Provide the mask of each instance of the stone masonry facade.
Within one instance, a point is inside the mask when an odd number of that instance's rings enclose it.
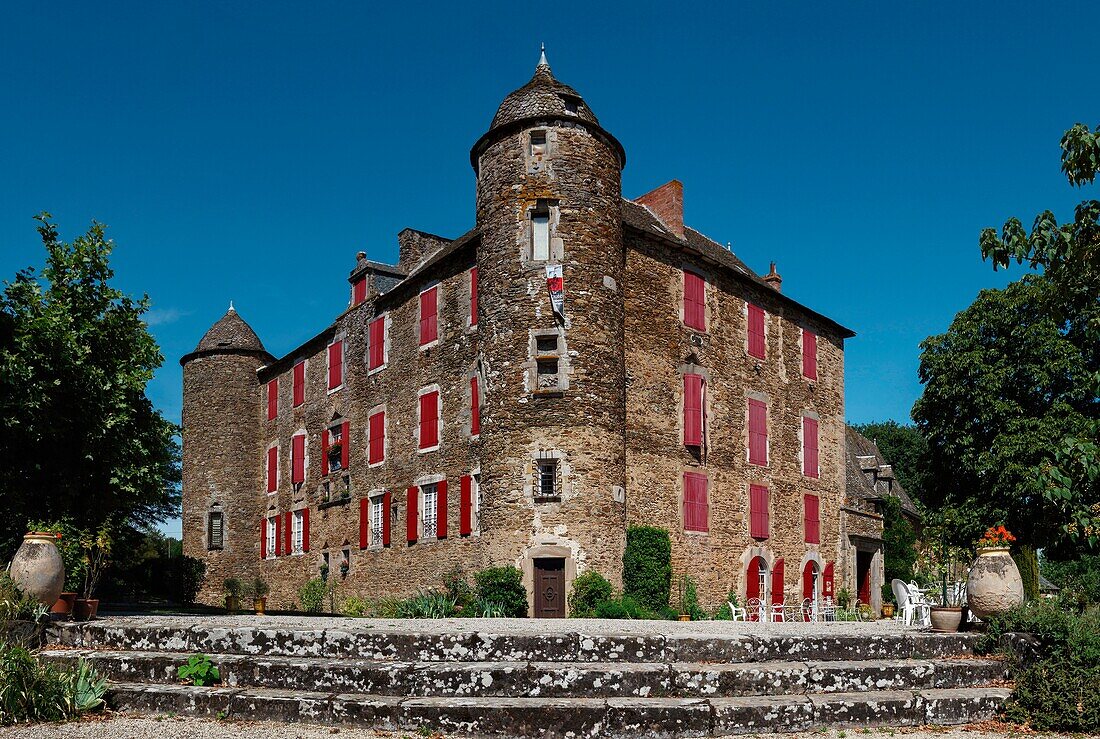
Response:
[[[397,265],[375,263],[360,252],[352,272],[350,305],[330,326],[278,359],[232,308],[184,359],[184,550],[208,563],[201,601],[220,603],[224,579],[262,577],[270,586],[269,609],[296,607],[301,586],[326,568],[343,598],[401,596],[439,585],[446,573],[509,564],[522,569],[532,616],[565,615],[574,576],[594,568],[620,587],[625,530],[634,525],[656,525],[671,531],[674,572],[695,578],[703,605],[714,608],[731,593],[767,603],[823,597],[855,584],[845,500],[844,342],[853,332],[784,295],[776,269],[760,277],[727,249],[683,224],[683,188],[677,180],[631,202],[620,195],[625,152],[576,91],[554,78],[544,56],[530,82],[506,97],[488,130],[470,151],[477,182],[475,228],[455,239],[402,230]],[[863,547],[881,539],[881,520],[871,516],[857,534]]]

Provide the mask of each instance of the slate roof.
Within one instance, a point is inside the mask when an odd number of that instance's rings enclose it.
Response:
[[[504,98],[495,115],[490,126],[490,130],[533,117],[556,116],[578,118],[599,125],[598,119],[576,90],[554,78],[551,70],[543,55],[530,81]],[[566,104],[567,99],[576,102],[576,112],[567,111]]]
[[[204,351],[231,348],[258,351],[266,351],[257,334],[231,306],[226,314],[214,324],[201,339],[195,351]]]
[[[889,468],[889,462],[885,459],[875,443],[862,435],[852,427],[846,425],[846,492],[848,496],[854,496],[870,501],[882,500],[885,495],[892,494],[899,498],[904,512],[917,519],[921,517],[911,498],[897,479],[888,480],[870,473],[884,466]]]

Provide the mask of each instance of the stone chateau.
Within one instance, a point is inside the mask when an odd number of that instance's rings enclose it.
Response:
[[[445,573],[511,563],[523,571],[532,617],[565,616],[571,580],[592,568],[619,585],[626,528],[655,525],[671,531],[674,572],[695,578],[704,606],[715,607],[731,592],[769,602],[821,597],[845,587],[877,603],[881,574],[881,521],[871,497],[846,492],[844,342],[853,332],[782,293],[775,267],[761,277],[723,246],[684,224],[682,185],[676,180],[631,201],[620,194],[626,151],[574,89],[556,80],[543,55],[530,82],[507,96],[470,153],[477,184],[475,227],[455,239],[404,229],[396,265],[378,263],[359,253],[350,277],[349,307],[314,337],[282,357],[274,357],[232,307],[183,359],[183,524],[185,553],[207,562],[203,602],[220,603],[224,579],[262,577],[270,584],[269,609],[290,608],[303,584],[326,568],[343,594],[375,599],[439,585]]]

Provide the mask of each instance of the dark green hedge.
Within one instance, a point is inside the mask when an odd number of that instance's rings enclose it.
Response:
[[[613,590],[609,581],[596,571],[590,570],[576,577],[573,583],[570,601],[570,616],[576,618],[585,618],[594,616],[596,609],[601,603],[612,600]]]
[[[623,557],[623,594],[633,599],[644,608],[656,612],[665,611],[669,606],[671,575],[671,545],[668,530],[645,526],[637,526],[627,529],[625,550]]]
[[[505,617],[527,617],[527,594],[522,582],[522,573],[512,565],[502,567],[492,567],[475,573],[476,590],[478,600],[500,606]]]

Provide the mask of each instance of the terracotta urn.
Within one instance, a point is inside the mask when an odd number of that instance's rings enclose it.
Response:
[[[56,546],[57,535],[50,533],[31,532],[26,534],[10,565],[10,574],[13,580],[25,594],[35,598],[44,606],[51,607],[56,603],[63,590],[65,575],[64,564]]]
[[[1022,604],[1024,600],[1024,591],[1022,579],[1016,564],[1010,555],[1007,547],[979,548],[976,559],[971,566],[967,581],[967,601],[970,611],[983,621],[992,616],[1004,613]]]

